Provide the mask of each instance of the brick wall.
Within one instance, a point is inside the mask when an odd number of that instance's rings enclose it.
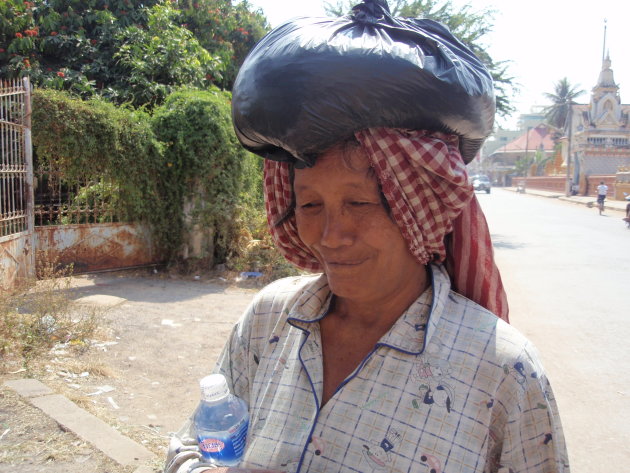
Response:
[[[512,182],[514,186],[521,186],[525,183],[525,188],[529,188],[543,190],[553,192],[565,193],[566,178],[562,176],[538,176],[536,177],[515,177]]]
[[[514,177],[511,184],[516,187],[524,185],[526,189],[536,189],[551,192],[555,192],[564,194],[566,191],[566,177],[562,176],[543,176],[539,177]],[[586,182],[580,182],[580,188],[579,195],[597,196],[597,187],[602,180],[608,187],[608,198],[611,199],[623,200],[623,194],[616,191],[615,187],[616,179],[616,175],[594,175],[587,178]]]

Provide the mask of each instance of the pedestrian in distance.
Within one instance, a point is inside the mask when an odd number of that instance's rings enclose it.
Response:
[[[529,340],[508,323],[507,299],[494,258],[488,227],[465,170],[492,130],[495,110],[492,77],[477,57],[442,25],[430,20],[394,18],[384,0],[364,0],[343,18],[297,18],[272,30],[248,55],[234,84],[232,105],[235,131],[243,146],[264,158],[264,188],[269,228],[279,251],[292,263],[309,274],[278,280],[261,290],[232,331],[214,371],[225,375],[231,390],[249,405],[249,427],[244,456],[239,466],[208,471],[267,471],[295,473],[407,471],[445,473],[569,472],[567,453],[555,398],[537,352]],[[166,473],[207,470],[194,464],[195,433],[190,420],[170,442]]]
[[[603,213],[605,206],[605,201],[607,194],[608,190],[608,186],[606,185],[605,185],[604,181],[600,181],[600,183],[597,188],[597,202],[600,215]]]

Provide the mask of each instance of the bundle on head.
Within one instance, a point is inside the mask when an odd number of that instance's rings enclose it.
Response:
[[[317,155],[339,141],[349,139],[355,131],[376,127],[422,129],[457,134],[460,138],[460,151],[466,163],[472,160],[491,131],[494,122],[495,106],[492,77],[477,57],[442,25],[432,20],[393,18],[385,0],[363,0],[349,15],[338,18],[296,18],[275,28],[256,45],[242,65],[233,89],[233,119],[238,138],[247,149],[265,158],[280,161],[295,161],[299,165],[312,166]]]

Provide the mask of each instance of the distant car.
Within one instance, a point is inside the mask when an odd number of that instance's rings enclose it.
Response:
[[[484,191],[489,194],[491,191],[491,182],[488,176],[482,175],[475,175],[470,178],[470,181],[475,191]]]

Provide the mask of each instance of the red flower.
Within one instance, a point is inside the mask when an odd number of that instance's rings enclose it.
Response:
[[[24,64],[26,68],[30,67],[30,62],[29,60],[25,58],[23,61]]]
[[[0,48],[0,53],[4,53],[5,51],[5,49],[4,48]]]
[[[58,33],[59,32],[53,31],[49,34],[52,36],[56,36]]]
[[[19,32],[15,34],[16,38],[21,38],[23,37],[22,33],[19,33]]]
[[[63,25],[65,26],[61,26],[61,30],[65,30],[63,31],[67,30],[67,26]]]
[[[95,39],[93,39],[90,41],[92,45],[95,45],[99,42]]]
[[[65,77],[65,74],[63,72],[59,71],[56,74],[57,76],[61,78]]]
[[[53,69],[49,67],[45,70],[47,70],[47,72],[51,72],[52,70]]]

